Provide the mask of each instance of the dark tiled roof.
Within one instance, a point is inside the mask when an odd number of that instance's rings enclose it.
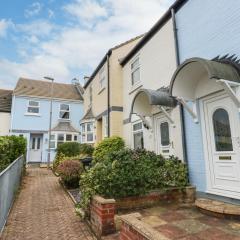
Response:
[[[0,112],[11,112],[12,96],[13,91],[11,90],[0,89]]]
[[[92,107],[91,109],[90,107],[82,119],[83,120],[94,119],[95,118],[92,111]]]
[[[56,131],[69,132],[79,132],[78,130],[73,127],[70,123],[71,122],[59,122],[53,129],[52,127],[52,131]]]
[[[14,95],[20,96],[24,96],[45,97],[50,97],[51,95],[51,82],[39,80],[34,80],[30,79],[20,78],[13,92]],[[71,84],[58,83],[54,82],[53,89],[53,98],[61,99],[82,100],[83,100],[83,98],[80,94],[75,85]]]

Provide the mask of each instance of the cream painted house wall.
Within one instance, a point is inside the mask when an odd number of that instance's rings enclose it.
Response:
[[[127,123],[129,119],[131,108],[131,104],[134,97],[138,90],[141,88],[156,90],[160,88],[169,86],[173,73],[176,68],[176,64],[174,40],[173,27],[172,22],[170,19],[135,55],[135,56],[130,59],[123,68],[123,106],[124,110],[123,115],[124,120],[123,133],[124,138],[128,146],[133,147],[132,123]],[[183,157],[180,117],[179,107],[172,110],[171,115],[175,122],[175,128],[170,130],[174,133],[173,142],[175,155],[181,158]],[[156,146],[157,142],[154,126],[151,131],[144,128],[144,146],[146,149],[156,151]],[[136,86],[133,87],[131,83],[131,63],[139,56],[140,66],[140,83]],[[139,120],[136,116],[132,115],[132,122]],[[153,114],[158,114],[159,110],[153,109]],[[153,127],[154,125],[154,117],[151,120]]]
[[[9,133],[11,118],[11,114],[9,113],[4,112],[0,112],[0,136],[8,135]]]
[[[122,136],[123,132],[122,130],[123,114],[123,79],[122,68],[120,64],[119,65],[119,60],[126,56],[129,51],[136,45],[140,38],[135,39],[112,48],[112,53],[109,58],[109,63],[110,71],[109,69],[110,89],[110,110],[111,108],[110,117],[110,136]],[[99,118],[99,120],[96,119],[95,124],[95,131],[96,137],[95,136],[96,142],[100,141],[106,136],[105,133],[106,125],[102,119],[102,115],[107,115],[108,104],[107,97],[108,99],[107,80],[107,59],[102,67],[98,72],[91,82],[85,90],[84,97],[84,111],[87,112],[91,105],[93,114],[95,118]],[[104,89],[100,90],[100,78],[99,71],[104,67],[106,80],[105,83],[106,84]],[[90,88],[92,88],[92,104],[90,104]]]

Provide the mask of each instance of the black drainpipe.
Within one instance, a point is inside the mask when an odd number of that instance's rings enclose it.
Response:
[[[188,165],[187,147],[186,146],[186,136],[185,131],[186,127],[185,122],[183,108],[182,104],[180,102],[180,115],[181,123],[182,135],[183,153],[183,157],[186,164]],[[173,25],[174,39],[175,47],[176,65],[178,66],[180,65],[179,48],[177,32],[176,21],[175,15],[175,11],[172,7],[171,12]]]
[[[108,137],[110,137],[110,65],[109,61],[110,51],[107,55],[107,110],[108,108],[107,113],[107,119],[108,133]]]

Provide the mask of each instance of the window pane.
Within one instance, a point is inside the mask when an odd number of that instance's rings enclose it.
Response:
[[[142,128],[142,122],[140,122],[133,125],[133,131],[141,130]]]
[[[133,85],[140,81],[140,70],[138,67],[136,70],[132,72],[132,85]]]
[[[134,138],[134,149],[140,149],[144,148],[144,147],[143,132],[137,132],[139,133],[135,133],[133,134]]]
[[[77,141],[78,140],[78,136],[76,135],[74,135],[74,141]]]
[[[67,134],[66,137],[66,141],[72,141],[72,135],[71,134]]]
[[[50,138],[50,140],[55,140],[55,135],[51,135]]]
[[[82,124],[82,132],[85,132],[85,124]]]
[[[38,108],[34,107],[28,107],[28,112],[31,113],[39,113],[39,108],[37,107]]]
[[[35,101],[29,101],[29,106],[39,106],[39,102]]]
[[[92,123],[88,123],[87,126],[87,131],[90,132],[93,130],[93,124]]]
[[[40,140],[41,142],[40,138],[37,138],[37,149],[40,149]]]
[[[139,58],[137,58],[131,65],[132,70],[133,69],[138,66],[139,66]]]
[[[35,138],[32,138],[32,149],[35,149]]]
[[[213,122],[215,141],[216,151],[233,151],[233,150],[230,125],[229,118],[228,114],[226,110],[220,108],[215,111],[213,115]]]
[[[64,134],[58,134],[58,141],[64,141]]]
[[[163,122],[165,123],[161,123],[160,126],[161,141],[161,145],[164,146],[168,146],[170,144],[169,133],[169,126],[168,122]]]
[[[69,105],[67,104],[61,104],[60,106],[60,110],[67,111],[69,111]]]
[[[68,113],[70,112],[66,112],[62,111],[60,113],[60,118],[63,119],[69,119],[70,114]]]
[[[50,141],[50,148],[54,149],[55,147],[55,141]]]
[[[93,135],[94,134],[90,133],[88,134],[87,135],[87,142],[92,142],[93,140]]]

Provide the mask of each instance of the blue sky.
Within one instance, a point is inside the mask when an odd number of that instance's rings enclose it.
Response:
[[[0,10],[0,88],[13,88],[19,77],[26,77],[36,79],[41,79],[46,75],[54,77],[57,81],[70,83],[72,78],[77,77],[81,82],[84,75],[90,75],[107,50],[115,45],[148,31],[151,26],[159,19],[173,1],[174,0],[44,0],[40,1],[22,0],[9,0],[2,2]]]

